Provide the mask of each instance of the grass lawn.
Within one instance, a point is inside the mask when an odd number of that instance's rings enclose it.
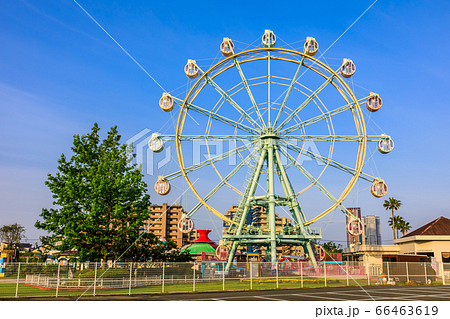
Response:
[[[296,277],[282,277],[278,279],[278,285],[275,277],[262,277],[258,278],[254,278],[251,282],[249,278],[225,279],[225,291],[250,290],[252,286],[252,290],[283,289],[289,289],[302,288],[302,282],[300,278]],[[56,293],[56,289],[46,289],[27,286],[19,282],[18,291],[18,297],[41,297],[46,296],[51,297],[55,297]],[[195,292],[218,291],[223,291],[223,284],[222,280],[204,282],[200,281],[196,281],[195,286]],[[14,298],[16,294],[16,283],[10,281],[0,280],[0,298]],[[194,286],[192,282],[187,283],[167,284],[164,287],[164,293],[187,292],[193,292]],[[130,289],[132,294],[157,294],[161,293],[163,289],[162,285],[151,285],[153,286],[138,287]],[[325,283],[324,278],[311,278],[305,277],[303,280],[303,288],[325,287]],[[79,296],[84,293],[85,296],[93,296],[93,288],[88,291],[82,290],[69,290],[59,289],[58,296]],[[129,294],[129,288],[115,289],[104,289],[96,288],[96,295],[110,295]],[[326,287],[332,287],[347,286],[347,282],[346,278],[327,278]],[[368,286],[368,279],[349,280],[349,286]],[[373,278],[369,284],[375,285]],[[439,284],[438,282],[433,284]]]

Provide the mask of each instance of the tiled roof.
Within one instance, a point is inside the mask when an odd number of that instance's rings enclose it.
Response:
[[[450,236],[450,219],[449,219],[442,216],[413,231],[403,236],[402,238],[407,237],[415,236],[438,235],[446,235]]]

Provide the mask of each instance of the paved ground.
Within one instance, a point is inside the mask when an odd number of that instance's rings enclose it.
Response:
[[[186,293],[173,294],[118,296],[94,297],[81,298],[81,300],[109,300],[116,301],[125,300],[168,301],[345,301],[352,300],[369,301],[373,300],[378,301],[416,301],[420,300],[429,301],[450,301],[450,286],[373,286],[371,287],[347,287],[325,288],[301,289],[277,290],[255,291],[226,292]],[[78,299],[77,298],[20,298],[11,300],[58,300],[65,301]]]

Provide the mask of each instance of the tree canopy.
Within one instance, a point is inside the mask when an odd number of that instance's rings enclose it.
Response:
[[[21,225],[17,223],[13,223],[15,224],[7,225],[3,225],[0,229],[0,234],[1,240],[7,244],[8,244],[9,248],[14,248],[15,245],[19,244],[24,237],[25,232],[25,228]]]
[[[44,245],[49,245],[61,251],[74,249],[78,250],[80,260],[116,259],[123,254],[123,259],[130,260],[137,260],[148,255],[146,242],[155,238],[149,234],[142,234],[141,228],[149,215],[150,196],[146,194],[147,186],[143,179],[143,175],[135,164],[131,164],[132,157],[135,156],[125,144],[120,144],[120,137],[116,127],[112,127],[104,140],[100,140],[99,133],[100,128],[95,124],[90,133],[82,136],[75,135],[71,149],[73,154],[69,160],[63,153],[58,161],[57,173],[53,175],[48,174],[48,179],[45,183],[53,194],[53,208],[43,208],[40,215],[43,220],[35,222],[35,227],[45,230],[51,235],[40,238]]]

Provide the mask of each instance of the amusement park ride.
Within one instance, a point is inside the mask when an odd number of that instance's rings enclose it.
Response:
[[[182,176],[200,202],[182,217],[178,225],[181,232],[191,232],[194,227],[191,217],[203,206],[230,225],[217,252],[222,256],[228,255],[227,271],[235,256],[238,246],[255,245],[267,247],[266,258],[276,263],[276,246],[302,246],[312,262],[316,263],[314,243],[321,238],[320,233],[312,229],[311,225],[337,208],[349,217],[347,231],[355,236],[362,233],[362,222],[341,204],[360,178],[373,184],[369,190],[374,197],[383,197],[388,191],[384,180],[361,172],[365,161],[367,142],[375,142],[380,153],[387,154],[395,147],[389,135],[367,135],[362,106],[370,112],[376,112],[383,106],[379,94],[373,93],[359,100],[344,79],[350,79],[357,69],[351,59],[343,59],[342,65],[336,70],[314,57],[320,47],[313,37],[307,37],[302,53],[292,49],[275,47],[276,35],[267,29],[262,37],[262,47],[236,52],[232,39],[224,38],[220,46],[223,59],[204,72],[195,61],[189,59],[184,69],[186,76],[190,79],[197,79],[183,100],[164,92],[159,102],[161,109],[166,112],[172,112],[176,103],[180,106],[175,135],[154,133],[149,142],[150,149],[155,152],[162,152],[165,141],[175,141],[180,170],[158,178],[154,188],[159,195],[167,195],[171,190],[170,180]],[[209,155],[209,142],[218,140],[236,143],[234,149],[186,167],[185,142],[206,141]],[[226,217],[207,202],[226,185],[241,196],[237,211],[232,218]],[[300,205],[299,196],[314,186],[330,201],[325,209],[309,219]],[[201,195],[190,179],[191,174],[207,167],[213,168],[221,181],[207,195]],[[345,172],[350,178],[337,198],[319,182],[328,167]],[[332,159],[334,142],[353,143],[356,156],[354,168]],[[275,222],[275,209],[281,206],[287,207],[293,218],[293,224],[277,230]],[[204,133],[190,134],[191,125],[185,125],[187,116],[194,113],[204,117],[206,125]],[[257,223],[251,222],[248,216],[255,205],[266,207],[268,228],[263,228]],[[315,177],[298,160],[300,155],[311,158],[325,166]],[[306,142],[329,142],[331,147],[327,157],[305,148]],[[218,162],[235,155],[239,155],[240,160],[227,175],[221,174]],[[335,117],[347,113],[351,122],[344,123],[342,119],[335,121],[338,125],[352,128],[353,135],[336,134],[333,124]],[[229,182],[245,165],[249,173],[242,191]],[[299,191],[294,186],[297,182],[287,168],[297,169],[308,180],[308,185]],[[329,131],[318,134],[313,130],[308,135],[306,131],[316,123],[326,123]],[[317,88],[313,90],[298,81],[308,71],[310,80]],[[329,94],[337,95],[332,99],[320,98],[319,94],[327,88]],[[314,107],[321,111],[318,115],[309,116],[308,109]],[[221,134],[211,134],[212,127],[216,127],[221,122]],[[207,97],[219,93],[219,100],[211,104]],[[224,86],[233,76],[238,79],[237,84]],[[281,73],[292,72],[290,78],[274,73],[275,68]],[[262,183],[264,191],[262,195],[255,194]],[[274,93],[276,86],[281,93],[277,99]],[[252,74],[249,78],[244,73],[244,67]],[[324,104],[335,104],[330,110]],[[239,99],[239,93],[246,96]],[[255,74],[256,70],[264,74]]]

